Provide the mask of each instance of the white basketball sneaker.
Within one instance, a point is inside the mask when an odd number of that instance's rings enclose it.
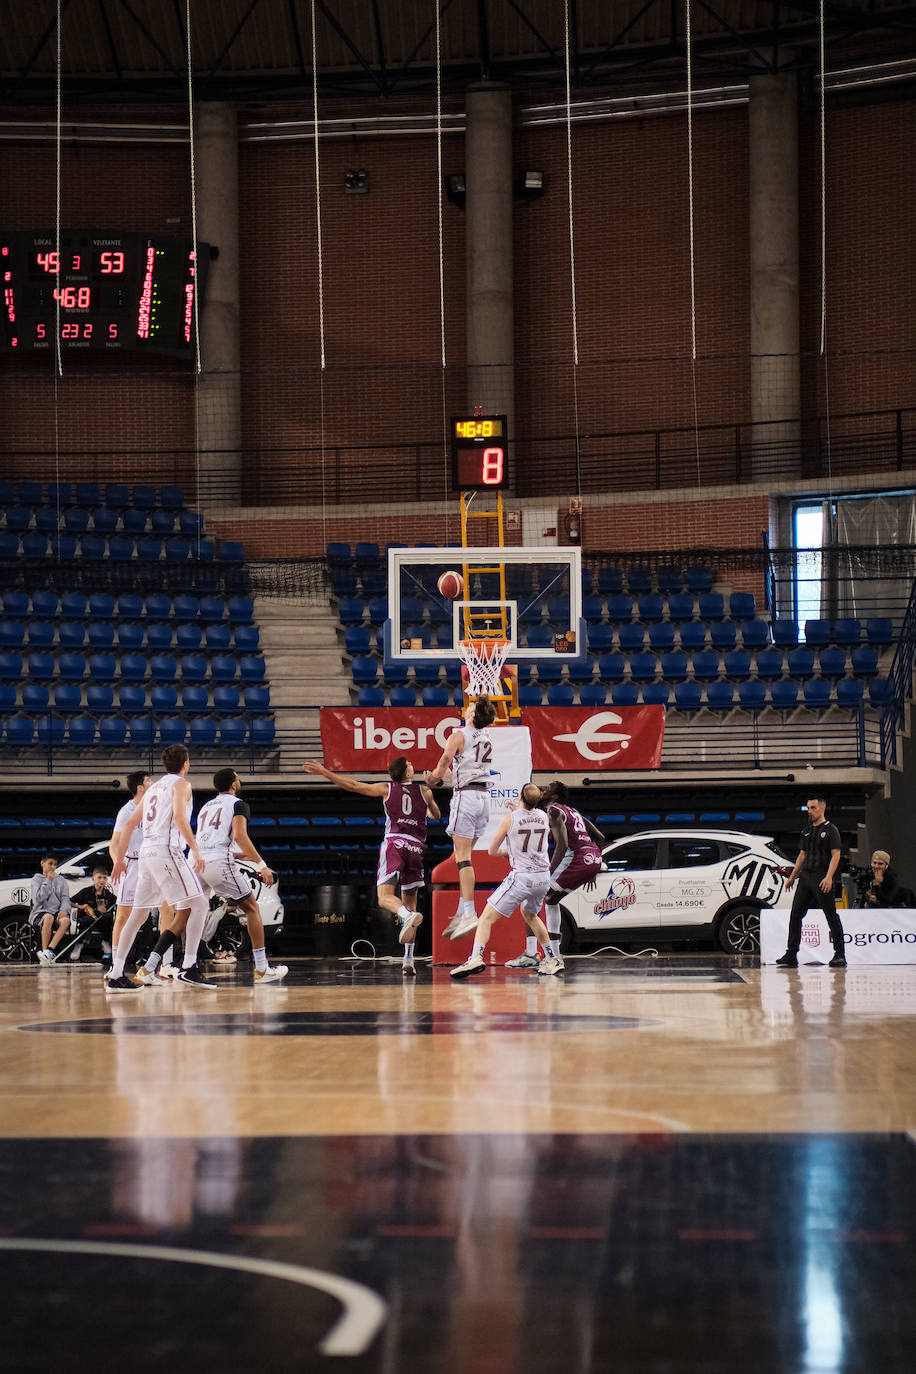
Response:
[[[422,914],[418,911],[407,918],[398,918],[400,927],[399,937],[399,943],[402,945],[414,943],[416,930],[422,922],[423,918]]]
[[[512,960],[506,962],[505,967],[511,969],[534,970],[538,969],[539,961],[538,957],[525,952]]]
[[[288,966],[282,965],[273,966],[263,971],[255,969],[254,976],[254,983],[256,986],[266,983],[279,982],[287,976],[288,972]]]
[[[451,970],[450,976],[454,979],[465,979],[485,971],[487,966],[482,957],[475,957],[472,955],[465,963]]]
[[[478,922],[478,916],[476,911],[460,916],[454,924],[450,932],[450,939],[455,940],[459,939],[475,930]]]
[[[540,976],[551,976],[563,972],[565,967],[562,959],[549,953],[541,960],[538,972]]]

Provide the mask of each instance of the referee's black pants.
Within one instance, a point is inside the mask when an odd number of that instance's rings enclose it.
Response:
[[[801,940],[802,919],[809,909],[818,908],[825,914],[835,954],[845,958],[845,945],[843,928],[837,913],[833,892],[825,893],[821,891],[818,877],[814,874],[807,874],[803,872],[798,879],[789,919],[787,953],[797,957]]]

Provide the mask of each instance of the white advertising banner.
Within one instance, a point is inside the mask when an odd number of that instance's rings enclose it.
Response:
[[[844,929],[846,958],[849,964],[895,964],[916,963],[916,909],[841,909],[837,911]],[[834,956],[826,919],[819,911],[810,910],[803,919],[798,963],[827,963]],[[789,909],[772,909],[761,912],[761,964],[773,964],[785,953],[788,933]]]
[[[487,848],[501,820],[505,814],[507,802],[517,802],[521,788],[531,779],[532,759],[530,730],[526,727],[513,727],[509,726],[490,730],[490,737],[493,747],[489,785],[490,817],[487,829],[475,845],[476,849]],[[437,800],[445,794],[438,792]]]

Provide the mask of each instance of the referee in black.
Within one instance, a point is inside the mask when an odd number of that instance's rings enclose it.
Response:
[[[844,932],[837,913],[833,892],[834,878],[841,856],[841,840],[838,828],[826,819],[826,801],[822,798],[813,798],[806,803],[809,824],[802,833],[800,851],[786,885],[787,892],[799,878],[790,914],[786,954],[776,961],[780,967],[797,968],[803,918],[809,909],[819,908],[826,916],[835,954],[829,964],[831,968],[846,968]]]

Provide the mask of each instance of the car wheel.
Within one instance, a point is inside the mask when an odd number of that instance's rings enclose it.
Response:
[[[8,912],[0,918],[0,962],[19,963],[32,963],[36,949],[36,934],[28,922],[28,912],[24,909]]]
[[[726,953],[733,954],[757,955],[760,949],[760,913],[758,907],[746,906],[736,906],[731,908],[720,918],[716,928],[716,935],[719,945]]]
[[[578,929],[574,921],[565,908],[561,908],[561,923],[560,946],[562,955],[575,953],[578,948]]]

